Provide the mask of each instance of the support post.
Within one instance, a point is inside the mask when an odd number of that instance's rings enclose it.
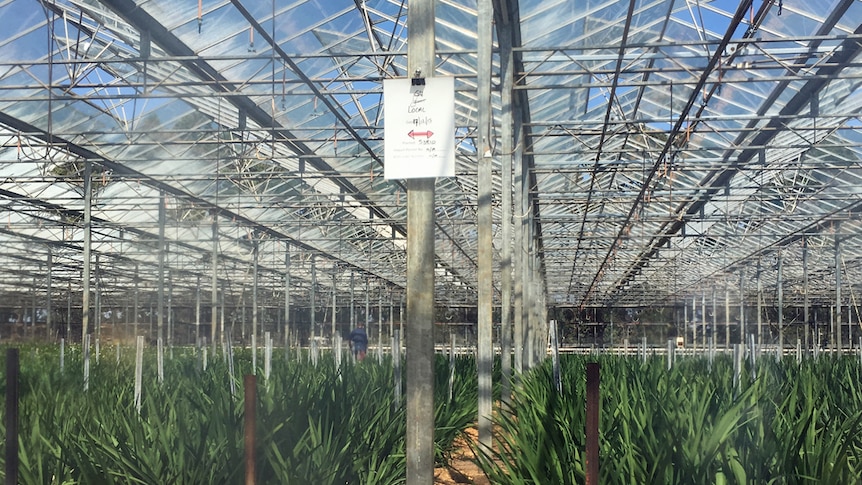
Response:
[[[337,305],[336,279],[336,275],[333,270],[332,276],[331,299],[331,336],[333,347],[335,342],[335,338],[337,334],[337,321],[336,317]]]
[[[53,321],[52,316],[53,312],[52,307],[53,263],[53,251],[51,247],[48,247],[47,260],[46,289],[46,326],[49,337],[53,336],[56,337],[53,327]],[[34,316],[34,324],[35,322],[35,314]]]
[[[739,343],[744,344],[745,342],[746,327],[745,310],[745,270],[741,268],[739,278],[739,329],[738,327],[739,335]]]
[[[432,485],[434,478],[434,402],[428,396],[434,396],[434,304],[435,288],[434,211],[435,179],[431,178],[407,179],[408,202],[407,213],[407,325],[405,329],[407,355],[406,372],[406,416],[407,420],[406,441],[406,485]],[[415,0],[410,3],[408,14],[408,73],[414,76],[433,77],[435,60],[435,9],[433,0]]]
[[[365,277],[365,309],[364,320],[367,326],[371,323],[370,316],[370,284],[369,277]],[[392,335],[390,335],[390,342],[392,338]],[[366,330],[369,331],[370,329]]]
[[[311,340],[315,339],[317,334],[316,329],[316,291],[317,287],[316,264],[314,255],[312,255],[311,262],[311,280],[309,300],[310,300],[310,320],[311,328],[310,330]]]
[[[807,350],[809,347],[809,335],[810,331],[809,326],[809,292],[808,255],[808,244],[807,237],[803,237],[802,259],[803,271],[803,320],[805,331],[805,346]]]
[[[502,205],[500,271],[501,283],[501,401],[505,404],[511,404],[512,351],[513,262],[512,257],[513,223],[512,219],[513,207],[513,172],[514,128],[515,120],[512,106],[514,90],[514,57],[511,43],[512,35],[512,25],[508,15],[501,15],[496,22],[500,50],[501,76],[501,124],[500,128],[501,142],[501,201]]]
[[[288,347],[289,335],[291,332],[290,307],[290,247],[287,243],[285,246],[285,261],[284,284],[284,309],[285,315],[284,319],[285,333],[285,346]]]
[[[164,308],[165,304],[164,285],[165,261],[165,237],[166,215],[166,196],[164,190],[159,193],[158,210],[158,248],[157,252],[158,262],[157,291],[157,339],[164,339]]]
[[[762,328],[763,298],[762,275],[761,264],[758,260],[756,277],[757,293],[757,337],[756,341],[759,349],[762,344]]]
[[[778,254],[777,277],[777,318],[778,336],[779,334],[778,352],[783,355],[784,338],[783,333],[784,329],[783,324],[784,319],[783,310],[784,301],[783,294],[783,258],[780,250]]]
[[[94,330],[96,342],[100,342],[101,332],[102,309],[101,307],[101,286],[100,263],[100,254],[95,254],[94,273],[94,316],[95,321]]]
[[[492,200],[493,195],[491,129],[492,120],[491,91],[491,74],[492,28],[493,20],[491,0],[478,0],[478,55],[477,80],[478,135],[477,154],[478,160],[477,207],[477,240],[478,260],[477,283],[478,289],[477,328],[478,408],[477,424],[479,445],[491,449],[492,441],[492,392],[493,346],[493,235],[492,231],[493,223]]]
[[[196,278],[195,299],[195,338],[196,346],[200,339],[201,311],[201,301],[200,278],[199,273]]]
[[[256,375],[244,375],[244,441],[245,463],[245,485],[253,485],[256,483],[255,456],[255,447],[256,435],[255,431],[256,421]]]
[[[217,257],[218,253],[218,217],[216,211],[212,212],[212,224],[211,228],[212,234],[211,269],[211,324],[210,335],[213,354],[216,355],[218,315],[218,284],[217,277],[218,261]]]
[[[354,284],[355,280],[355,274],[353,270],[351,270],[349,282],[350,290],[350,328],[351,330],[356,327],[355,302],[355,288]]]
[[[18,481],[19,459],[19,407],[19,348],[8,348],[6,358],[6,393],[5,425],[6,429],[5,444],[5,485],[16,485]]]
[[[840,230],[840,224],[836,226],[834,242],[835,264],[835,294],[834,329],[834,340],[836,349],[839,354],[842,352],[841,315],[842,290],[841,263],[841,248],[839,236]]]
[[[91,228],[92,184],[91,178],[92,162],[85,159],[84,164],[83,184],[84,188],[84,220],[83,255],[82,282],[83,286],[82,297],[82,342],[85,342],[85,337],[89,331],[90,286],[91,272],[91,262],[92,232]]]
[[[380,347],[382,342],[382,331],[384,319],[383,314],[383,288],[379,286],[378,291],[378,303],[377,307],[378,311],[377,318],[377,344],[380,351],[378,351],[378,355],[382,358],[382,348]]]
[[[726,286],[725,291],[725,349],[729,351],[730,345],[730,290]]]
[[[600,376],[600,367],[599,363],[591,362],[586,364],[586,377],[587,381],[586,398],[586,459],[585,468],[587,485],[599,485],[599,448],[600,396],[599,392]]]
[[[706,321],[707,317],[706,296],[705,293],[701,293],[701,314],[702,342],[702,346],[705,350],[706,346],[706,329],[707,325]]]
[[[132,316],[133,320],[133,330],[135,335],[138,336],[138,322],[140,310],[139,304],[139,300],[140,296],[139,287],[140,282],[139,275],[139,266],[136,262],[134,273],[134,287],[133,308],[133,312]]]
[[[259,280],[258,276],[259,264],[259,239],[257,234],[253,234],[253,246],[252,291],[252,330],[251,334],[254,339],[257,339],[259,331],[258,328],[259,315],[258,300],[258,290]],[[256,356],[257,349],[252,349]]]

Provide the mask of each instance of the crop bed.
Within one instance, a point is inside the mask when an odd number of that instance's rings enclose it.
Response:
[[[249,349],[231,351],[226,358],[210,358],[205,370],[201,351],[175,348],[163,357],[163,380],[159,381],[156,352],[149,348],[143,355],[141,408],[139,413],[134,400],[135,349],[123,349],[116,358],[114,348],[105,348],[98,362],[91,356],[88,390],[84,391],[83,357],[80,348],[66,348],[61,369],[58,348],[53,346],[20,348],[19,482],[26,484],[221,484],[244,483],[243,414],[243,375],[252,373],[252,358]],[[313,364],[306,354],[293,354],[289,359],[273,357],[269,379],[257,368],[255,469],[258,484],[286,484],[403,483],[406,467],[404,438],[406,429],[403,398],[396,401],[393,368],[387,356],[381,365],[370,358],[355,365],[345,357],[339,366],[332,354],[322,354]],[[437,460],[443,462],[456,436],[475,419],[476,407],[475,367],[472,357],[455,358],[456,370],[451,401],[448,392],[448,360],[440,357],[435,396]]]
[[[598,361],[601,367],[600,398],[600,484],[695,484],[718,483],[759,484],[807,483],[862,484],[862,389],[859,357],[824,356],[805,360],[765,358],[735,364],[729,356],[710,359],[697,357],[681,359],[669,370],[665,358],[599,357],[565,356],[561,359],[562,392],[557,392],[550,360],[523,377],[509,412],[498,414],[498,438],[494,451],[483,453],[483,468],[493,484],[567,484],[584,482],[585,418],[585,362]]]
[[[81,347],[67,348],[61,360],[57,346],[37,346],[20,348],[19,482],[26,484],[228,484],[244,482],[244,403],[242,381],[257,361],[255,471],[259,484],[404,484],[406,470],[404,401],[396,391],[394,364],[387,355],[379,363],[371,356],[360,364],[325,353],[312,360],[305,352],[272,358],[266,378],[260,353],[255,360],[248,349],[231,350],[205,360],[202,351],[183,347],[165,352],[160,373],[155,348],[143,352],[141,410],[135,405],[135,349],[106,347],[99,359],[92,356],[86,391]],[[601,365],[600,483],[724,483],[769,484],[792,483],[862,483],[862,367],[857,356],[823,356],[803,360],[766,358],[755,360],[690,357],[678,359],[670,369],[663,357],[584,356],[568,355],[560,357],[560,392],[551,359],[517,379],[511,405],[494,413],[494,449],[481,451],[464,431],[476,422],[476,361],[470,356],[455,357],[453,373],[448,359],[441,355],[437,361],[435,389],[436,419],[435,444],[437,464],[443,467],[452,457],[478,456],[474,475],[495,484],[571,484],[584,482],[585,364],[596,361]],[[454,449],[468,442],[473,450]],[[446,468],[448,479],[459,475]]]

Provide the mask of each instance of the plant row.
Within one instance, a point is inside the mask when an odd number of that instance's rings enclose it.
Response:
[[[211,358],[205,371],[200,354],[191,349],[174,349],[172,358],[164,359],[164,380],[158,381],[155,353],[148,350],[144,356],[141,412],[134,404],[134,364],[132,350],[118,360],[103,355],[99,363],[92,361],[87,391],[83,391],[83,364],[80,348],[67,351],[61,370],[56,348],[36,347],[21,350],[19,414],[19,482],[29,484],[225,484],[245,482],[242,376],[253,372],[250,351],[237,350],[232,362]],[[273,359],[269,379],[257,373],[255,466],[258,484],[403,484],[406,470],[405,447],[405,409],[403,398],[396,400],[393,365],[387,357],[382,364],[369,360],[353,365],[347,358],[338,366],[332,354],[323,354],[314,365],[301,355],[294,354],[291,359]],[[447,359],[439,358],[434,399],[436,410],[435,442],[438,462],[444,461],[455,437],[475,419],[476,407],[475,361],[463,356],[455,360],[453,399],[449,400]]]
[[[802,361],[761,359],[755,368],[736,374],[730,357],[717,357],[713,363],[701,358],[682,359],[670,370],[662,358],[641,359],[607,356],[598,357],[564,356],[561,361],[563,388],[561,393],[556,390],[550,361],[523,376],[514,393],[511,407],[499,413],[496,422],[499,432],[493,449],[480,452],[481,465],[494,484],[572,484],[585,482],[585,365],[588,359],[600,363],[600,484],[660,483],[727,483],[750,484],[820,483],[862,483],[862,377],[858,360],[850,357],[827,357]]]

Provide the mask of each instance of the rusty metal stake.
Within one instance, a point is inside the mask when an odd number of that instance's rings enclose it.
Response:
[[[599,413],[600,397],[599,393],[600,371],[600,365],[597,363],[586,363],[586,370],[587,387],[586,392],[586,461],[585,465],[586,473],[586,485],[599,485]]]
[[[7,351],[6,366],[6,412],[5,423],[6,427],[5,474],[5,484],[18,484],[19,455],[18,439],[19,373],[19,349],[10,347]]]
[[[255,434],[256,418],[255,414],[256,406],[256,375],[244,375],[244,438],[245,460],[245,485],[254,485],[256,472],[255,469]]]

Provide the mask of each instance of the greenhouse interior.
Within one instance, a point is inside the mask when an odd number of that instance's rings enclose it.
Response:
[[[795,483],[859,483],[862,478],[862,397],[857,389],[862,353],[862,1],[769,0],[0,0],[0,345],[21,347],[23,402],[47,403],[83,390],[81,410],[124,401],[113,413],[148,416],[126,425],[42,424],[42,438],[21,437],[19,455],[43,453],[11,469],[8,434],[4,464],[26,483],[240,483],[342,483],[426,483],[428,465],[451,461],[454,432],[478,426],[474,459],[490,483],[657,483]],[[300,375],[304,355],[326,378],[332,396],[359,391],[355,381],[379,383],[378,394],[330,401],[317,393],[303,413],[370,401],[375,424],[393,435],[381,450],[366,449],[360,431],[335,448],[355,455],[318,455],[324,429],[349,429],[323,420],[297,431],[273,410],[272,389],[292,395],[285,375]],[[209,436],[230,436],[242,421],[234,408],[244,372],[267,379],[258,408],[259,456],[241,465],[242,438],[206,451],[139,428],[189,413],[162,404],[208,409]],[[590,448],[590,431],[575,444],[546,424],[591,419],[583,359],[602,362],[601,448]],[[647,413],[665,424],[649,428],[634,408],[613,407],[643,389],[645,402],[668,403]],[[227,389],[223,402],[209,389],[205,397],[161,383],[193,375],[192,387]],[[135,388],[109,395],[104,383],[131,372],[136,351]],[[353,345],[352,330],[366,327],[369,365]],[[714,441],[685,441],[693,427],[713,433]],[[166,424],[194,437],[206,424]],[[140,362],[158,348],[158,373]],[[818,399],[784,399],[804,388]],[[156,453],[160,445],[179,451],[169,459]],[[38,361],[53,369],[33,378]],[[379,407],[383,390],[396,405]],[[36,426],[22,414],[22,430]]]
[[[669,338],[683,337],[685,345],[748,343],[850,348],[859,345],[862,186],[859,64],[862,4],[849,0],[820,3],[787,1],[632,1],[546,2],[494,0],[484,7],[473,2],[436,1],[430,77],[453,78],[452,134],[452,174],[434,178],[432,225],[433,318],[439,343],[475,344],[479,318],[491,318],[495,331],[547,334],[548,321],[557,322],[562,347],[617,346],[627,339],[660,346]],[[230,335],[239,342],[268,331],[302,345],[346,333],[360,320],[387,341],[406,321],[409,179],[385,176],[383,80],[409,79],[407,1],[299,2],[76,0],[10,0],[0,4],[4,27],[0,52],[0,240],[0,337],[80,340],[88,332],[113,340],[145,335],[186,344]],[[483,161],[490,163],[490,180],[479,176]]]

